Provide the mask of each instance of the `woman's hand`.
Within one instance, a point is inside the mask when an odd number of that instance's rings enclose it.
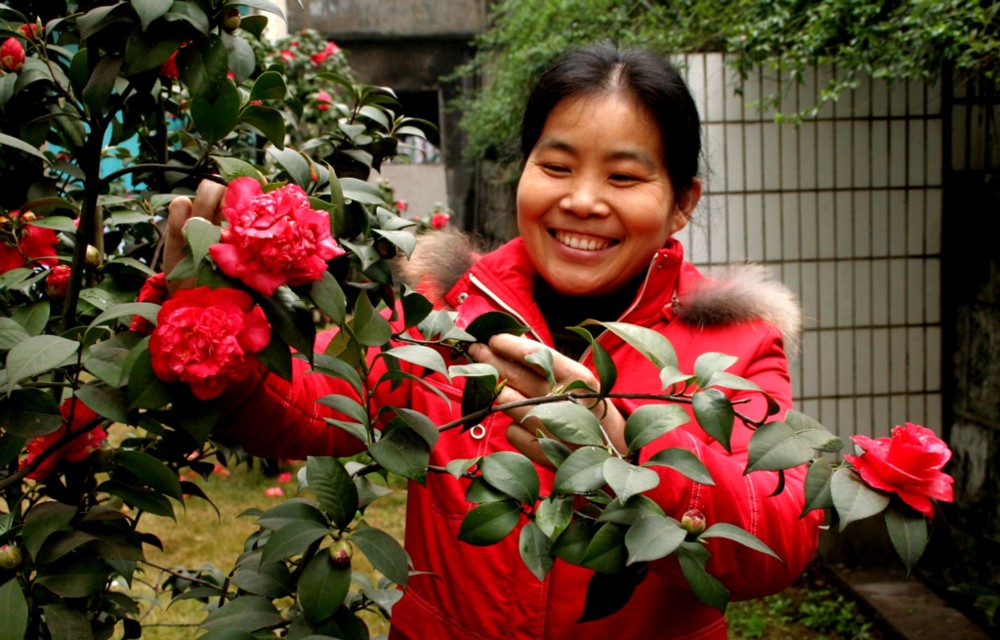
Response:
[[[183,234],[183,226],[193,217],[203,218],[215,225],[220,225],[223,218],[222,204],[226,186],[205,179],[198,187],[194,201],[184,196],[174,198],[168,208],[168,214],[164,244],[162,263],[163,270],[168,276],[184,255],[183,250],[185,242]],[[168,282],[168,287],[171,294],[180,289],[193,287],[195,283],[193,277]]]
[[[551,389],[545,373],[526,359],[531,353],[547,347],[533,340],[508,334],[500,334],[492,337],[487,345],[477,344],[469,348],[469,353],[476,361],[489,364],[496,368],[505,384],[496,401],[498,405],[548,395]],[[537,430],[541,430],[551,437],[537,420],[531,418],[525,425],[525,417],[533,407],[527,406],[505,411],[513,421],[507,432],[507,436],[512,445],[538,464],[551,466],[541,449],[535,435]],[[582,364],[552,350],[554,372],[557,385],[562,386],[579,379],[596,391],[599,387],[599,382],[594,374]],[[598,418],[616,450],[625,452],[624,431],[625,419],[611,402],[594,401],[593,412]]]

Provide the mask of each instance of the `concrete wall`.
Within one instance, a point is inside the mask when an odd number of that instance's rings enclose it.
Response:
[[[327,33],[338,34],[342,39],[351,40],[359,37],[379,39],[395,39],[401,37],[433,38],[438,37],[466,37],[479,32],[485,22],[486,10],[484,0],[302,0],[302,9],[293,1],[289,9],[289,23],[292,30],[308,27]]]

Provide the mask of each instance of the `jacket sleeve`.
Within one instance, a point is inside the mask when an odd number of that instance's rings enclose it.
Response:
[[[709,437],[693,422],[669,433],[654,443],[655,449],[641,453],[643,461],[662,448],[679,447],[691,451],[706,465],[715,482],[714,486],[700,485],[665,467],[653,467],[661,476],[661,484],[648,494],[671,516],[679,520],[688,509],[699,509],[705,516],[707,525],[726,523],[737,525],[760,539],[780,557],[780,561],[732,541],[716,538],[710,540],[707,548],[712,555],[707,570],[728,588],[733,600],[756,598],[783,590],[800,574],[816,550],[822,513],[816,510],[800,518],[804,502],[803,484],[806,470],[803,466],[785,471],[785,486],[779,494],[773,495],[779,483],[778,473],[759,471],[746,474],[748,444],[752,431],[737,418],[729,452]],[[786,358],[779,332],[762,324],[763,334],[739,375],[754,382],[773,397],[783,408],[774,419],[781,419],[791,404],[791,392]],[[758,393],[742,392],[733,395],[732,400],[745,399],[749,402],[737,405],[737,411],[754,419],[761,419],[766,413],[766,402]],[[653,569],[677,571],[675,561],[671,568],[667,562]]]
[[[310,372],[308,362],[293,357],[293,373],[291,382],[267,371],[255,374],[223,397],[223,417],[217,432],[233,437],[252,455],[269,458],[304,459],[310,455],[349,456],[364,449],[364,443],[344,430],[327,422],[324,418],[350,419],[317,401],[325,396],[336,394],[358,399],[358,394],[347,381],[320,373]],[[379,397],[379,403],[406,406],[407,384]],[[321,353],[336,332],[324,332],[317,337],[316,350]],[[373,365],[370,380],[375,380],[385,369],[380,360],[375,362],[370,352],[369,361]]]

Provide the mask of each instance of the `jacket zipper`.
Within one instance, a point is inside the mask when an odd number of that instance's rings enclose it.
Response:
[[[470,281],[474,284],[498,305],[514,317],[523,325],[529,328],[529,333],[539,342],[545,344],[541,338],[524,318],[521,314],[520,314],[490,289],[480,280],[474,274],[469,274]]]

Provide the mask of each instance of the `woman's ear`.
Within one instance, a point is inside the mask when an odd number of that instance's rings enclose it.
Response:
[[[686,226],[702,195],[702,186],[700,180],[696,177],[689,188],[677,198],[674,209],[671,213],[672,218],[671,223],[671,236],[681,230]]]

